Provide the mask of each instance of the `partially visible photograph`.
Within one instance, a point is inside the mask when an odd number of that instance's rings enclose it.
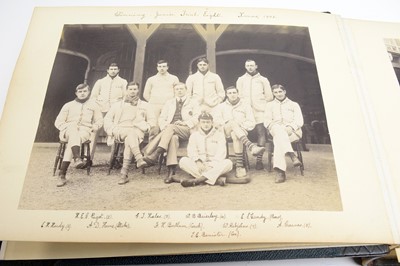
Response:
[[[308,28],[295,26],[198,24],[81,24],[64,26],[48,86],[19,205],[19,209],[36,210],[159,210],[167,211],[190,210],[294,210],[343,211],[331,140],[317,70],[317,65]]]
[[[388,54],[394,70],[398,81],[400,86],[400,39],[384,39],[385,44],[387,48]]]

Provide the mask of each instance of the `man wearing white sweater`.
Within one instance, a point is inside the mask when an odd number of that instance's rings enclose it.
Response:
[[[135,82],[130,82],[127,87],[124,100],[118,102],[111,106],[110,110],[104,118],[104,128],[108,135],[113,138],[124,142],[123,162],[121,172],[121,177],[118,183],[122,185],[128,182],[128,168],[131,162],[133,155],[134,157],[138,168],[144,168],[146,165],[139,147],[140,143],[143,141],[145,134],[149,132],[150,128],[154,127],[156,123],[154,115],[148,103],[139,99],[139,84]]]
[[[274,148],[273,155],[273,166],[276,173],[275,183],[281,183],[286,181],[286,163],[285,156],[288,155],[291,159],[294,166],[301,166],[301,163],[295,154],[292,147],[291,142],[301,139],[302,135],[303,118],[300,106],[286,97],[286,89],[281,85],[272,85],[272,91],[275,98],[273,101],[267,103],[265,111],[264,125],[269,131],[273,139]]]
[[[218,74],[209,71],[209,61],[205,58],[201,58],[197,60],[197,65],[198,71],[188,77],[186,81],[186,85],[188,90],[188,95],[194,99],[198,101],[202,111],[206,111],[212,114],[213,109],[220,103],[224,100],[225,94],[224,87],[221,79]]]
[[[74,100],[67,103],[63,106],[55,121],[54,125],[60,132],[59,136],[61,141],[67,141],[67,144],[59,173],[60,180],[56,185],[60,187],[66,185],[66,172],[72,160],[73,167],[80,168],[85,165],[80,156],[80,148],[82,143],[90,139],[92,135],[102,127],[103,123],[103,117],[99,107],[95,102],[89,101],[90,89],[87,84],[79,84],[75,90],[75,95],[77,96]]]
[[[223,133],[219,130],[213,127],[213,116],[205,112],[204,112],[198,117],[200,128],[190,136],[187,148],[187,157],[184,157],[178,162],[181,169],[190,174],[193,179],[182,180],[181,185],[185,187],[195,186],[206,183],[210,185],[225,185],[226,177],[220,177],[229,172],[232,168],[232,162],[228,159],[226,159],[226,141]]]
[[[263,124],[265,105],[269,102],[273,100],[273,97],[271,89],[269,80],[261,75],[258,71],[258,67],[255,61],[251,59],[247,59],[245,65],[246,73],[237,79],[236,86],[239,92],[239,96],[242,100],[244,102],[252,107],[255,120],[256,124],[254,129],[257,134],[257,144],[261,147],[265,147],[266,143],[266,130]],[[262,170],[264,167],[262,161],[263,154],[262,153],[257,156],[256,165],[256,170]]]
[[[174,85],[178,83],[179,81],[178,77],[169,73],[168,70],[169,68],[167,60],[159,60],[157,63],[157,74],[148,78],[145,85],[143,93],[143,98],[150,104],[157,121],[159,117],[164,104],[168,100],[174,98]],[[156,127],[150,134],[150,140],[154,136],[158,134],[160,128]]]

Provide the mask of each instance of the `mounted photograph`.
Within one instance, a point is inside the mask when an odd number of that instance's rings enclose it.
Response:
[[[48,84],[18,208],[25,210],[234,210],[285,210],[342,211],[342,203],[326,113],[310,33],[307,27],[283,25],[211,24],[154,24],[65,24],[59,35],[60,39]]]

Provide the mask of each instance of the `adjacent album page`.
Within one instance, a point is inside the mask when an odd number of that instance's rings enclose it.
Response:
[[[1,203],[0,239],[23,241],[76,242],[206,243],[357,243],[394,243],[393,227],[385,206],[386,187],[382,183],[369,130],[357,84],[346,49],[347,42],[338,25],[338,17],[328,14],[286,10],[191,7],[96,8],[92,7],[66,8],[36,8],[13,77],[4,108],[0,129],[0,172]],[[197,70],[196,60],[205,56],[209,59],[210,70],[220,76],[224,87],[235,86],[237,79],[246,73],[245,63],[249,58],[257,63],[259,73],[268,79],[271,85],[278,84],[285,86],[287,98],[299,104],[304,121],[303,140],[299,145],[304,166],[304,174],[287,159],[286,182],[275,184],[275,173],[268,171],[267,151],[263,158],[265,169],[255,170],[256,158],[249,153],[250,168],[247,173],[251,181],[246,184],[208,185],[185,187],[178,183],[165,184],[163,180],[168,173],[165,165],[146,168],[144,173],[133,166],[129,169],[129,183],[119,185],[119,169],[112,169],[108,175],[111,148],[100,138],[90,171],[69,167],[66,186],[56,187],[59,179],[54,163],[59,145],[59,133],[53,124],[64,104],[75,99],[75,86],[85,82],[92,88],[96,81],[106,76],[108,64],[117,60],[120,66],[119,76],[129,81],[139,81],[142,92],[148,79],[157,74],[157,63],[161,58],[168,61],[169,72],[183,82]],[[185,172],[178,167],[175,174],[179,178],[186,178]],[[179,148],[186,157],[185,146]]]
[[[398,166],[400,157],[399,154],[400,144],[397,140],[397,133],[400,129],[399,125],[397,122],[400,116],[400,111],[398,105],[400,98],[400,23],[395,23],[373,22],[357,20],[345,20],[346,29],[349,36],[353,41],[352,46],[353,55],[358,61],[357,67],[359,71],[360,85],[368,111],[367,115],[371,125],[371,132],[375,146],[375,158],[379,161],[381,182],[384,190],[384,197],[389,215],[388,216],[392,226],[393,234],[397,237],[395,243],[400,243],[400,170]]]

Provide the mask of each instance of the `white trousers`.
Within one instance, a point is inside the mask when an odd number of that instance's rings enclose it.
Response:
[[[71,126],[66,129],[66,130],[64,134],[65,139],[61,138],[63,140],[67,141],[67,143],[64,155],[63,161],[67,161],[69,162],[71,161],[73,156],[72,153],[71,147],[75,146],[79,146],[80,147],[82,142],[84,142],[90,139],[91,135],[90,128],[84,127],[75,126]]]
[[[273,165],[274,169],[275,167],[285,171],[287,166],[285,157],[286,153],[290,152],[294,152],[291,143],[291,139],[290,139],[288,134],[285,129],[285,127],[286,126],[277,124],[272,126],[270,130],[270,134],[272,135],[273,139],[274,149],[273,154],[274,152],[273,161]],[[299,138],[293,134],[292,135],[292,141],[294,141],[293,137],[294,137]]]
[[[221,161],[214,161],[206,162],[207,170],[201,173],[198,168],[195,161],[187,157],[183,157],[179,162],[179,167],[183,170],[196,178],[206,177],[206,184],[214,185],[217,179],[222,175],[232,170],[233,164],[229,159],[225,159]]]

